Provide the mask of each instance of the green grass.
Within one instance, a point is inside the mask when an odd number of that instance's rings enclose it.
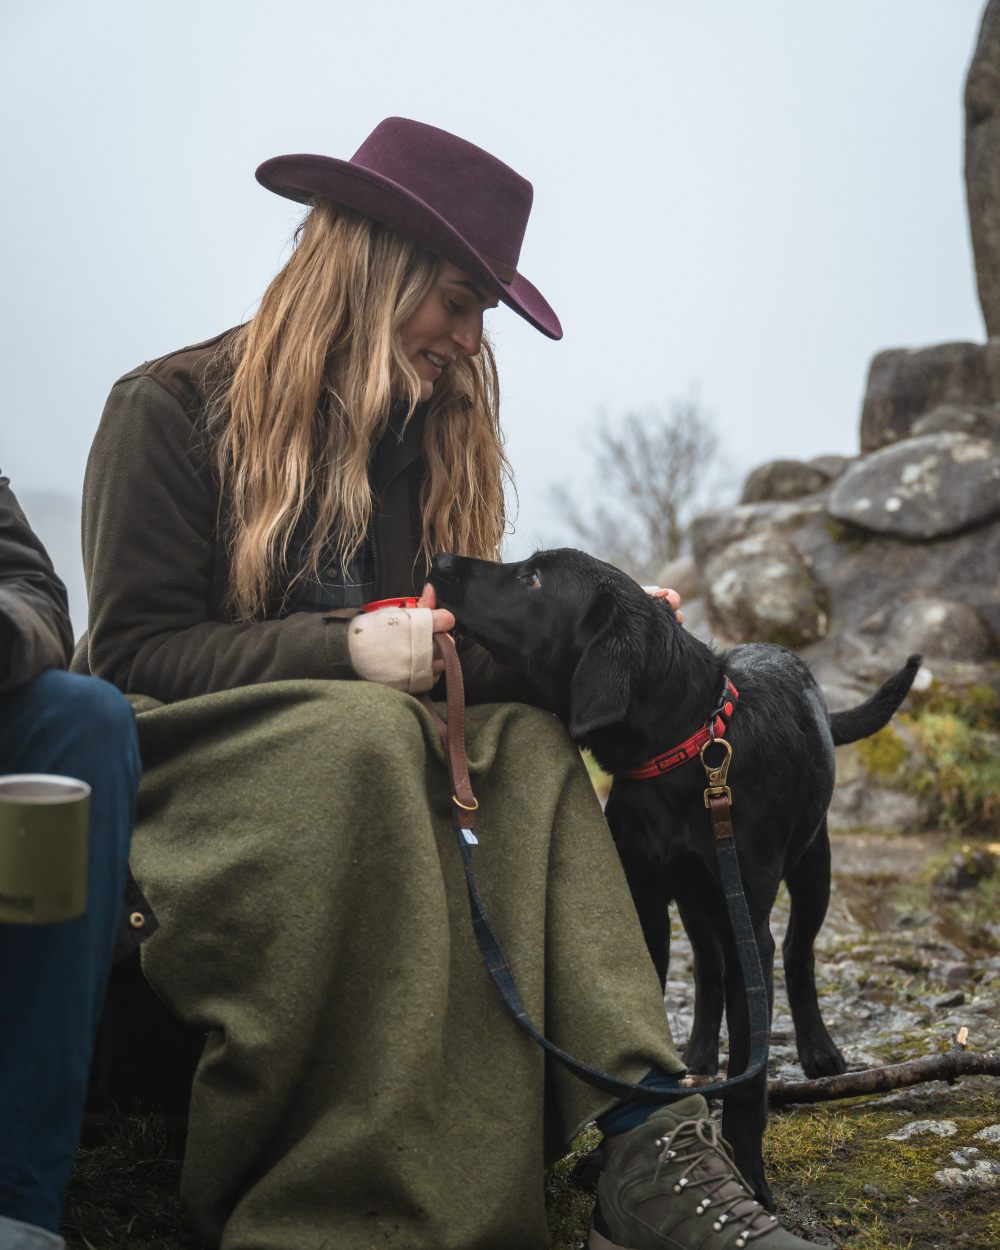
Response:
[[[64,1209],[62,1233],[70,1250],[202,1250],[204,1244],[192,1233],[183,1214],[178,1195],[182,1141],[180,1133],[169,1130],[161,1116],[151,1113],[132,1117],[115,1117],[102,1144],[78,1150],[77,1163]]]
[[[995,1250],[1000,1244],[1000,1191],[958,1192],[943,1189],[934,1179],[935,1170],[952,1165],[950,1151],[972,1144],[974,1132],[997,1121],[996,1086],[981,1077],[935,1095],[935,1104],[921,1103],[919,1117],[954,1119],[960,1132],[953,1138],[922,1136],[903,1142],[886,1141],[887,1135],[918,1114],[864,1099],[772,1113],[765,1143],[765,1160],[783,1218],[792,1226],[851,1250],[928,1250],[961,1245],[968,1250]],[[63,1232],[71,1250],[205,1250],[186,1224],[177,1197],[181,1141],[153,1114],[118,1121],[104,1145],[81,1150],[66,1209]],[[546,1197],[552,1250],[575,1250],[587,1236],[593,1199],[576,1186],[570,1176],[578,1159],[596,1146],[600,1137],[593,1129],[578,1137],[569,1155],[546,1174]]]

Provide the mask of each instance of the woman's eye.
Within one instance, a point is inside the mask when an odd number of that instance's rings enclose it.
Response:
[[[449,311],[450,312],[457,315],[463,313],[463,305],[452,300],[446,300],[446,305]]]

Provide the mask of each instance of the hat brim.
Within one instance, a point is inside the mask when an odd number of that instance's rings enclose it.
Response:
[[[532,283],[516,271],[510,283],[503,280],[475,248],[431,206],[395,181],[347,161],[311,154],[298,154],[273,157],[259,166],[255,177],[265,188],[284,197],[306,204],[317,198],[327,198],[382,223],[462,269],[469,277],[486,285],[505,304],[545,335],[558,341],[563,335],[562,327],[553,309]]]

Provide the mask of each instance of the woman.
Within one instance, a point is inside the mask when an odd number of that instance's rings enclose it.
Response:
[[[319,1247],[546,1247],[542,1172],[584,1123],[600,1115],[609,1152],[592,1245],[724,1247],[763,1237],[768,1250],[801,1245],[751,1202],[697,1096],[650,1115],[646,1104],[618,1104],[547,1062],[505,1016],[475,947],[448,817],[449,787],[437,734],[414,694],[433,684],[432,633],[455,625],[425,589],[420,607],[356,615],[364,601],[416,593],[436,549],[496,558],[504,526],[502,452],[495,365],[482,331],[483,310],[501,301],[553,339],[562,333],[554,311],[515,267],[531,201],[531,185],[483,150],[430,126],[395,118],[381,123],[349,162],[314,156],[275,157],[257,171],[265,187],[311,205],[295,250],[248,325],[140,367],[113,388],[88,464],[83,525],[92,617],[80,662],[136,697],[145,768],[133,865],[161,925],[144,950],[144,970],[163,998],[209,1036],[194,1084],[182,1191],[203,1234],[230,1250],[294,1250]],[[617,860],[579,758],[556,720],[513,699],[531,696],[473,646],[462,657],[470,701],[508,700],[469,710],[468,753],[481,807],[476,871],[530,1011],[564,1047],[626,1078],[668,1087],[681,1070]],[[708,1195],[720,1217],[708,1242],[694,1206]],[[636,1201],[652,1198],[665,1210],[635,1214]],[[691,1185],[670,1190],[686,1167]]]

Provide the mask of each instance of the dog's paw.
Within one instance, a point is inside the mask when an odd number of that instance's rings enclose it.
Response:
[[[719,1057],[718,1046],[707,1045],[691,1039],[683,1053],[683,1060],[690,1073],[697,1075],[706,1075],[715,1076],[719,1071]]]
[[[844,1073],[847,1069],[846,1061],[840,1051],[831,1043],[829,1047],[803,1047],[799,1052],[800,1063],[807,1078],[812,1079],[825,1076],[832,1076]]]

